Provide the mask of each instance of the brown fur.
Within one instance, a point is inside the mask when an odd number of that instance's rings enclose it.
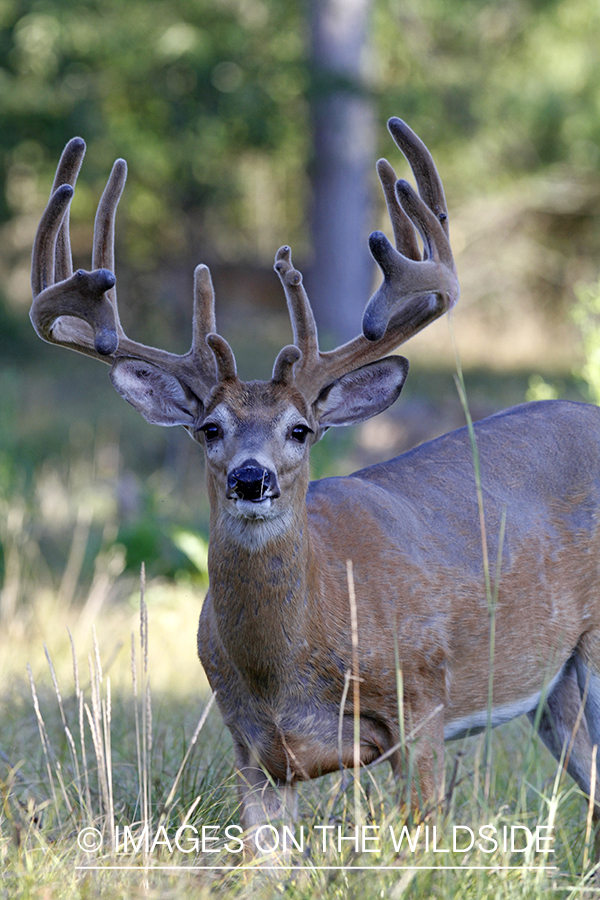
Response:
[[[338,769],[337,732],[345,675],[353,669],[346,559],[352,559],[358,613],[361,737],[361,763],[369,763],[397,744],[400,738],[394,642],[403,676],[407,731],[426,721],[418,734],[416,754],[422,796],[434,799],[441,791],[444,726],[486,711],[490,654],[490,629],[473,464],[468,436],[465,428],[393,460],[345,477],[311,483],[307,497],[293,488],[294,526],[258,550],[241,548],[228,534],[219,479],[207,464],[212,510],[209,564],[210,591],[203,608],[198,635],[200,656],[233,739],[242,776],[256,762],[282,786]],[[599,625],[597,508],[600,497],[600,411],[583,405],[551,402],[522,406],[476,425],[481,462],[489,558],[495,565],[502,512],[507,516],[496,615],[493,704],[510,708],[543,691],[572,655],[582,651],[588,665],[598,671],[600,653],[588,649]],[[344,708],[342,763],[353,766],[353,702],[350,690]],[[252,825],[278,806],[271,796],[262,809],[243,791],[245,825]],[[270,791],[265,775],[253,772],[263,799]],[[293,487],[307,483],[307,453]],[[395,772],[400,773],[400,752],[390,758]],[[269,417],[265,409],[252,410],[258,422]]]

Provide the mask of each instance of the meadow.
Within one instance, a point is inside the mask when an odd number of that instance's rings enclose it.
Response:
[[[41,386],[36,369],[5,366],[3,402],[16,427],[5,430],[0,471],[3,578],[0,629],[0,747],[2,896],[23,898],[224,896],[229,897],[524,897],[593,895],[594,889],[593,830],[586,798],[558,768],[523,718],[493,732],[489,749],[485,734],[446,745],[446,799],[443,817],[418,825],[404,819],[408,786],[395,784],[385,763],[357,774],[341,773],[301,786],[299,819],[292,833],[266,831],[260,836],[263,855],[252,863],[241,855],[232,748],[195,653],[196,624],[206,586],[207,510],[199,452],[184,436],[148,427],[101,383],[84,373],[87,363],[69,355]],[[384,420],[377,437],[372,430],[323,442],[314,460],[317,475],[351,470],[381,451],[388,434],[399,435],[396,419]],[[437,419],[463,417],[451,372],[418,376],[404,399],[407,422],[420,407],[446,409]],[[483,396],[500,406],[523,399],[528,380],[517,377],[489,381],[483,375],[466,378],[475,407]],[[68,386],[70,425],[61,400]]]
[[[83,134],[90,148],[72,208],[75,263],[88,267],[93,209],[114,158],[126,156],[131,176],[121,207],[118,275],[126,330],[140,339],[182,350],[186,344],[192,267],[210,261],[217,288],[219,328],[232,344],[244,378],[266,377],[261,365],[289,340],[289,324],[271,267],[274,249],[285,240],[301,260],[310,243],[306,221],[313,159],[310,109],[332,79],[310,60],[306,6],[289,0],[62,2],[0,2],[0,577],[0,896],[14,898],[314,897],[566,898],[594,895],[593,833],[587,801],[557,767],[524,719],[446,747],[446,803],[434,837],[432,820],[402,833],[407,785],[395,785],[385,764],[360,773],[339,773],[303,786],[291,857],[278,851],[245,868],[235,839],[238,814],[232,748],[196,655],[196,627],[207,582],[208,507],[200,451],[177,429],[153,429],[115,395],[102,366],[38,342],[27,319],[31,245],[61,148],[73,134]],[[381,154],[390,152],[384,120],[401,113],[428,141],[444,175],[463,294],[455,318],[473,419],[529,398],[563,396],[600,402],[600,290],[579,306],[585,363],[575,379],[569,314],[574,284],[598,278],[598,4],[588,0],[497,4],[444,0],[398,3],[373,2],[373,47],[360,93],[371,96]],[[445,318],[410,343],[411,375],[398,405],[358,429],[328,434],[312,453],[314,477],[346,473],[464,424]],[[521,843],[538,828],[539,848]]]

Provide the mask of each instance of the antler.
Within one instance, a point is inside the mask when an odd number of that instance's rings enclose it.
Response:
[[[179,355],[131,341],[123,330],[118,313],[114,271],[114,225],[117,206],[125,184],[127,168],[123,160],[116,161],[99,204],[94,227],[92,271],[73,271],[69,235],[69,208],[86,147],[81,137],[69,141],[59,163],[50,199],[37,230],[33,251],[31,320],[39,337],[114,364],[111,376],[116,388],[136,406],[138,396],[148,395],[149,377],[160,387],[161,393],[188,412],[167,417],[169,424],[190,424],[189,406],[194,397],[204,403],[215,383],[237,378],[234,355],[226,341],[215,333],[214,293],[208,267],[201,265],[195,269],[192,346],[186,355]],[[395,249],[382,232],[374,232],[369,239],[370,251],[383,272],[383,282],[365,308],[362,335],[330,352],[319,351],[315,319],[299,273],[292,264],[290,247],[281,247],[276,256],[275,266],[284,287],[293,328],[294,345],[282,348],[274,365],[273,381],[296,384],[310,404],[337,379],[385,356],[456,303],[459,289],[448,237],[448,218],[442,184],[428,149],[404,122],[395,118],[387,123],[393,138],[409,163],[417,181],[418,195],[405,180],[396,181],[395,171],[385,159],[377,165],[394,233]],[[416,234],[420,234],[424,248],[421,256]],[[162,412],[159,421],[167,423]]]
[[[419,194],[405,181],[398,180],[391,165],[383,158],[377,165],[392,225],[396,248],[392,246],[383,233],[374,231],[369,240],[370,252],[383,272],[383,283],[368,303],[363,318],[363,334],[332,351],[319,351],[315,320],[300,274],[292,265],[290,247],[284,246],[277,252],[275,266],[284,288],[292,323],[295,345],[303,354],[294,369],[294,382],[309,402],[314,401],[324,388],[343,375],[383,357],[454,306],[459,296],[459,287],[448,237],[448,216],[442,184],[431,155],[423,143],[401,119],[393,118],[387,123],[390,133],[410,164],[417,183]],[[417,233],[421,236],[424,248],[422,257],[418,247]]]
[[[118,313],[114,271],[114,225],[117,206],[126,180],[127,168],[124,160],[116,160],[98,207],[94,229],[92,271],[73,271],[69,234],[69,211],[75,184],[85,152],[85,142],[80,138],[73,138],[66,146],[59,163],[50,199],[37,230],[32,257],[32,281],[33,301],[30,318],[38,335],[43,339],[111,363],[123,357],[145,361],[173,375],[202,400],[206,397],[217,380],[215,356],[206,341],[208,335],[216,331],[213,288],[209,270],[204,264],[197,267],[194,276],[193,332],[191,349],[187,354],[179,355],[131,341],[123,330]]]

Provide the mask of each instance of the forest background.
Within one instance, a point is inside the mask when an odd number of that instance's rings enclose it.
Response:
[[[1,619],[7,620],[25,600],[23,579],[11,573],[11,547],[31,537],[36,548],[26,566],[39,566],[72,599],[93,584],[99,550],[112,548],[113,569],[170,577],[199,574],[175,528],[206,538],[208,513],[198,449],[177,430],[150,427],[112,391],[102,365],[40,343],[28,322],[30,251],[62,146],[77,133],[89,144],[71,212],[75,265],[88,268],[95,207],[115,157],[126,157],[130,174],[117,219],[117,277],[124,327],[134,338],[182,353],[189,347],[192,273],[197,262],[209,263],[216,286],[218,327],[235,348],[242,377],[267,377],[278,348],[290,340],[287,312],[272,263],[277,246],[288,242],[306,279],[326,347],[357,332],[362,309],[378,278],[367,252],[367,235],[387,221],[374,163],[385,154],[403,177],[408,169],[384,127],[389,115],[401,115],[430,147],[445,185],[462,296],[452,321],[475,418],[524,399],[531,387],[587,400],[586,383],[579,377],[586,345],[570,313],[586,284],[593,295],[600,268],[600,11],[595,0],[321,0],[167,0],[0,0],[0,494],[3,504],[0,544]],[[413,367],[403,399],[389,412],[351,432],[332,434],[314,450],[314,475],[343,473],[464,423],[452,376],[456,361],[446,318],[412,340],[405,349]],[[79,464],[84,495],[77,499],[72,480]]]
[[[103,365],[40,343],[28,322],[30,249],[61,150],[71,136],[82,135],[89,146],[71,210],[75,265],[89,269],[94,210],[115,157],[125,157],[130,173],[117,218],[117,275],[122,320],[131,337],[181,353],[189,347],[192,273],[199,261],[210,265],[216,287],[218,328],[234,346],[242,378],[268,377],[275,354],[291,337],[282,291],[272,268],[275,249],[289,243],[307,283],[325,348],[358,332],[361,312],[378,278],[366,247],[369,231],[388,226],[374,161],[385,154],[403,178],[408,168],[384,126],[390,115],[402,116],[429,146],[444,181],[462,295],[452,321],[475,419],[518,401],[538,390],[586,399],[591,396],[580,376],[585,354],[594,354],[594,336],[580,334],[571,312],[583,290],[593,297],[600,267],[600,10],[595,0],[324,0],[77,0],[0,0],[0,496],[4,505],[0,529],[0,622],[25,602],[25,580],[11,576],[11,546],[33,539],[31,572],[39,565],[70,599],[85,594],[94,580],[99,551],[111,552],[113,569],[137,575],[143,561],[150,576],[197,577],[199,565],[184,548],[177,528],[206,539],[208,511],[198,448],[178,430],[150,427],[113,392]],[[314,475],[341,474],[464,424],[454,381],[455,353],[445,317],[403,347],[413,366],[403,397],[391,411],[355,429],[329,434],[313,453]],[[73,486],[74,471],[86,487],[81,498]]]
[[[216,287],[218,328],[234,347],[242,378],[268,377],[278,349],[290,340],[290,326],[272,258],[280,244],[290,244],[316,309],[324,347],[359,331],[361,312],[378,278],[367,254],[367,235],[377,227],[389,231],[374,162],[384,154],[404,178],[408,168],[384,127],[390,115],[402,116],[429,146],[444,182],[462,294],[452,324],[474,419],[539,393],[593,400],[588,364],[600,345],[592,315],[600,269],[600,8],[595,0],[353,0],[87,0],[0,0],[0,676],[1,758],[10,770],[28,748],[22,775],[40,796],[48,793],[24,664],[30,661],[34,678],[49,680],[42,645],[47,642],[61,677],[71,664],[66,623],[78,641],[88,641],[92,622],[111,665],[127,654],[127,630],[135,617],[141,564],[146,564],[148,610],[160,637],[151,669],[172,720],[168,738],[193,731],[203,681],[194,646],[196,622],[206,578],[207,503],[200,450],[179,430],[150,427],[113,392],[102,364],[41,343],[28,322],[30,250],[61,150],[68,139],[79,133],[89,145],[71,210],[75,265],[89,269],[94,210],[115,157],[125,157],[130,173],[117,218],[117,280],[124,328],[133,338],[181,353],[189,347],[193,266],[209,264]],[[313,475],[342,474],[464,424],[453,376],[456,360],[446,317],[402,348],[412,363],[407,387],[395,408],[356,429],[329,434],[313,451]],[[181,756],[167,754],[156,738],[157,771],[177,771]]]

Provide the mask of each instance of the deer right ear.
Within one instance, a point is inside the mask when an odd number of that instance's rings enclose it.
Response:
[[[115,360],[110,373],[111,380],[118,393],[125,399],[150,423],[168,427],[179,425],[192,426],[203,414],[203,403],[179,379],[159,367],[140,359],[125,357],[120,357]]]
[[[408,360],[401,356],[391,356],[366,365],[344,375],[323,391],[314,406],[315,414],[320,427],[341,426],[356,424],[378,414],[390,406],[398,398],[406,379],[409,367]]]

